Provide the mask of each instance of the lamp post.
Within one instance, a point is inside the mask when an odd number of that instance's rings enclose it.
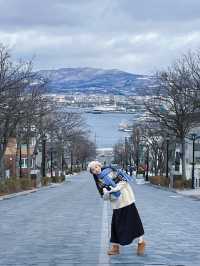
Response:
[[[168,173],[169,156],[169,137],[166,137],[166,177],[167,179],[169,174]]]
[[[64,151],[62,151],[61,158],[61,171],[63,176],[64,170],[64,166],[65,162],[64,157]]]
[[[192,153],[192,189],[196,188],[195,187],[194,182],[195,177],[194,176],[194,167],[195,161],[194,163],[195,157],[195,144],[196,134],[192,134],[192,141],[193,145],[191,146],[193,147],[192,150],[193,148]]]
[[[128,150],[127,143],[128,145],[127,141],[127,137],[125,137],[125,170],[127,174],[128,172]]]
[[[148,176],[149,178],[148,174],[149,176],[149,145],[147,145],[147,149],[146,162],[146,181],[148,181]]]
[[[136,152],[136,177],[138,175],[139,167],[139,145],[137,145]]]
[[[132,158],[131,151],[130,149],[129,160],[129,164],[130,165],[129,168],[130,166],[129,171],[130,176],[132,176],[132,170],[133,172],[132,165]]]
[[[50,157],[50,167],[51,179],[53,176],[53,149],[51,146]]]
[[[200,139],[200,136],[196,136],[198,135],[194,133],[192,133],[188,139],[192,140],[192,183],[191,188],[194,189],[195,189],[195,173],[194,175],[195,171],[195,167],[194,169],[195,163],[195,141],[198,139]]]
[[[19,145],[19,162],[20,172],[19,175],[21,179],[22,176],[22,151],[21,142]]]
[[[45,177],[46,175],[46,138],[47,140],[45,133],[42,138],[42,177]]]
[[[73,145],[71,145],[70,156],[71,161],[70,166],[71,164],[70,169],[72,175],[73,169]]]

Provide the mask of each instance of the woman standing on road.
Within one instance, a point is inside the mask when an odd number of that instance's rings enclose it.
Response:
[[[138,238],[137,255],[144,255],[145,246],[145,242],[143,238],[144,232],[143,226],[135,204],[135,197],[132,189],[129,183],[132,178],[123,171],[114,169],[110,167],[102,167],[101,163],[97,161],[93,161],[88,164],[88,169],[93,176],[98,190],[101,196],[105,200],[110,200],[113,211],[111,227],[111,235],[110,240],[111,246],[107,254],[110,255],[116,255],[120,253],[120,245],[124,246],[125,245],[131,244],[134,239]]]

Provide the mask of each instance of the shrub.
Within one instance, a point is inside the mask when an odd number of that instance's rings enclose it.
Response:
[[[20,178],[13,177],[9,178],[0,182],[0,193],[2,194],[6,194],[19,192],[23,190],[32,189],[34,186],[33,181],[31,179],[27,178]]]
[[[7,193],[7,187],[5,183],[6,182],[1,181],[0,184],[0,195],[3,195]]]
[[[63,174],[60,178],[60,182],[61,182],[65,181],[65,176]]]
[[[179,189],[190,188],[191,188],[191,181],[192,183],[191,179],[187,180],[184,179],[184,181],[180,175],[175,175],[177,176],[174,176],[173,184],[173,188]],[[157,185],[168,187],[170,183],[170,179],[168,177],[168,179],[164,176],[151,176],[150,178],[149,176],[149,180],[152,184]]]
[[[47,177],[43,177],[42,176],[41,181],[42,186],[46,186],[51,183],[51,177],[49,177],[45,176]]]
[[[189,180],[183,180],[184,184],[184,188],[191,188],[192,186],[192,179],[187,179]]]
[[[76,166],[72,169],[74,170],[72,171],[77,173],[81,171],[81,167],[80,166]]]
[[[22,190],[25,190],[30,189],[34,187],[33,181],[31,179],[27,178],[22,178],[18,179],[20,180],[20,186]]]
[[[21,185],[19,177],[18,179],[16,178],[9,178],[4,181],[5,182],[6,190],[7,193],[13,193],[21,191]]]
[[[170,182],[169,178],[167,178],[164,176],[151,176],[150,178],[149,176],[149,181],[153,184],[157,185],[164,186],[168,187],[170,183]]]
[[[184,180],[179,179],[175,179],[174,182],[174,188],[181,189],[187,188],[191,188],[192,184],[192,180],[191,179],[187,180],[183,179]]]
[[[184,187],[184,185],[183,180],[174,180],[173,185],[174,188],[179,189],[183,189]]]
[[[66,179],[65,178],[62,174],[61,176],[53,176],[52,178],[52,182],[57,183],[62,182]]]
[[[71,174],[70,168],[69,170],[68,168],[65,172],[66,175]]]
[[[144,168],[141,166],[140,167],[139,165],[137,174],[144,174],[145,172]]]

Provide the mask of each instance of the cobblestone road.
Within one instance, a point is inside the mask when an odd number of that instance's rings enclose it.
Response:
[[[103,202],[97,193],[94,182],[91,177],[86,172],[79,175],[71,177],[71,181],[55,187],[42,189],[35,193],[6,200],[0,201],[0,265],[6,266],[9,265],[42,265],[46,266],[63,265],[131,265],[140,266],[144,265],[171,266],[179,265],[190,266],[200,266],[200,201],[185,197],[171,192],[163,191],[147,185],[139,185],[133,184],[136,197],[136,203],[144,225],[145,233],[145,237],[148,243],[145,257],[138,257],[136,254],[136,241],[128,246],[124,246],[120,255],[111,258],[106,255],[110,230],[111,210],[109,205],[105,202]]]

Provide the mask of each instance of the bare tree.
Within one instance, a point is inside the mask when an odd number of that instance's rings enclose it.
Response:
[[[9,50],[4,46],[0,44],[0,132],[1,150],[0,154],[1,168],[1,176],[4,176],[3,166],[4,156],[9,137],[16,135],[16,129],[18,125],[22,122],[27,111],[30,107],[26,108],[28,90],[30,90],[31,83],[34,81],[35,75],[32,70],[32,61],[24,62],[20,61],[17,63],[13,63],[11,57]]]
[[[180,140],[182,148],[182,175],[184,179],[186,174],[185,169],[185,138],[189,132],[196,122],[193,116],[199,111],[200,101],[200,56],[196,53],[189,53],[183,56],[178,60],[170,67],[165,71],[161,71],[156,74],[158,86],[152,90],[152,98],[145,102],[146,109],[150,112],[152,116],[156,118],[159,123],[162,130],[169,132],[172,136],[176,136]]]
[[[132,156],[136,166],[136,171],[138,172],[139,165],[140,161],[140,146],[142,139],[142,127],[136,124],[134,125],[133,126],[131,137],[131,141],[133,146],[132,152]]]
[[[76,138],[73,139],[74,143],[74,151],[73,151],[75,162],[76,160],[77,164],[81,164],[82,170],[86,164],[87,161],[91,159],[96,157],[96,148],[95,143],[89,140],[89,136],[86,131],[85,133],[84,130],[80,136],[80,134],[74,137]]]
[[[121,141],[119,141],[119,142],[115,144],[113,149],[114,157],[114,162],[117,164],[121,165],[123,168],[125,164],[124,158],[125,160],[125,147],[124,145],[125,143]]]

